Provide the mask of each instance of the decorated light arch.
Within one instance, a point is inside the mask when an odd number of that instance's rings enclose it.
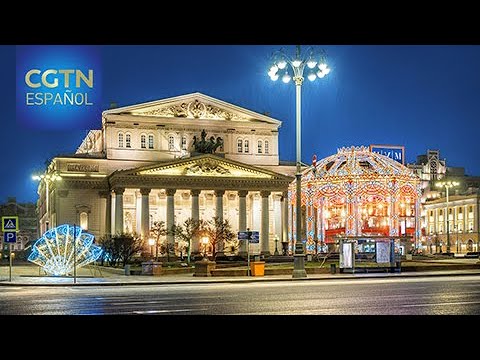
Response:
[[[315,246],[321,251],[334,244],[336,235],[355,236],[389,236],[410,235],[414,245],[419,237],[420,227],[420,199],[421,195],[420,180],[410,169],[386,156],[372,152],[366,146],[352,147],[339,148],[337,153],[319,161],[302,173],[302,223],[305,227],[302,231],[307,253],[315,252]],[[297,215],[295,209],[295,182],[289,186],[289,239],[292,246],[295,241],[295,220]]]
[[[75,261],[77,269],[90,263],[99,258],[103,250],[99,247],[93,244],[94,240],[94,235],[82,231],[81,227],[67,224],[63,224],[44,233],[42,237],[36,241],[32,248],[32,251],[28,258],[28,260],[42,267],[47,274],[57,276],[67,275],[73,272],[74,262]],[[74,258],[74,250],[76,255]]]

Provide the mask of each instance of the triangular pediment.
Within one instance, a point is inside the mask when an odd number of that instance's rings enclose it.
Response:
[[[176,176],[197,177],[247,178],[254,179],[291,180],[286,176],[267,170],[250,165],[208,154],[193,157],[155,165],[117,172],[119,175],[148,176],[163,176],[172,177]]]
[[[198,92],[190,94],[134,105],[105,111],[102,115],[117,114],[126,114],[136,116],[166,118],[181,118],[205,120],[232,121],[249,122],[249,121],[269,123],[271,124],[280,125],[281,121],[275,119],[270,117],[223,101]]]

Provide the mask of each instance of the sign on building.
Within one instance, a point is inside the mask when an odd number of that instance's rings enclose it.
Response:
[[[370,151],[376,153],[387,156],[388,157],[404,165],[405,163],[404,157],[405,155],[405,151],[404,146],[390,145],[370,145]]]

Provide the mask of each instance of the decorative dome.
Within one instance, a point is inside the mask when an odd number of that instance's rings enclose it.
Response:
[[[317,164],[315,168],[311,167],[304,172],[302,178],[306,181],[316,179],[335,180],[335,178],[340,178],[349,177],[353,178],[364,177],[369,178],[373,177],[377,178],[388,177],[400,177],[406,179],[418,179],[412,170],[388,157],[371,151],[367,146],[352,146],[339,148],[336,154],[332,155],[321,160]]]

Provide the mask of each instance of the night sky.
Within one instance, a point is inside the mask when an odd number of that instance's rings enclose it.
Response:
[[[306,79],[303,87],[302,140],[302,160],[310,164],[313,153],[319,159],[335,153],[339,147],[354,145],[384,144],[405,145],[407,163],[415,161],[417,155],[426,153],[427,149],[440,149],[441,157],[447,159],[447,165],[465,167],[468,175],[480,175],[479,145],[480,123],[480,46],[359,46],[329,46],[322,47],[328,52],[328,64],[332,70],[329,76],[311,83]],[[284,122],[280,130],[280,159],[295,161],[295,88],[293,83],[272,82],[267,74],[270,64],[270,55],[281,46],[238,45],[226,46],[135,46],[102,46],[103,108],[108,108],[111,101],[123,106],[191,93],[197,91],[260,113],[268,112],[273,117]],[[16,196],[18,201],[37,201],[37,183],[31,180],[31,174],[44,169],[46,160],[58,154],[73,153],[80,144],[87,131],[55,132],[27,131],[17,127],[15,115],[15,46],[0,46],[0,78],[4,89],[1,96],[2,128],[0,135],[0,153],[3,161],[0,191],[0,203],[10,196]],[[101,120],[99,116],[97,128],[101,128]],[[285,46],[293,53],[294,46]]]

